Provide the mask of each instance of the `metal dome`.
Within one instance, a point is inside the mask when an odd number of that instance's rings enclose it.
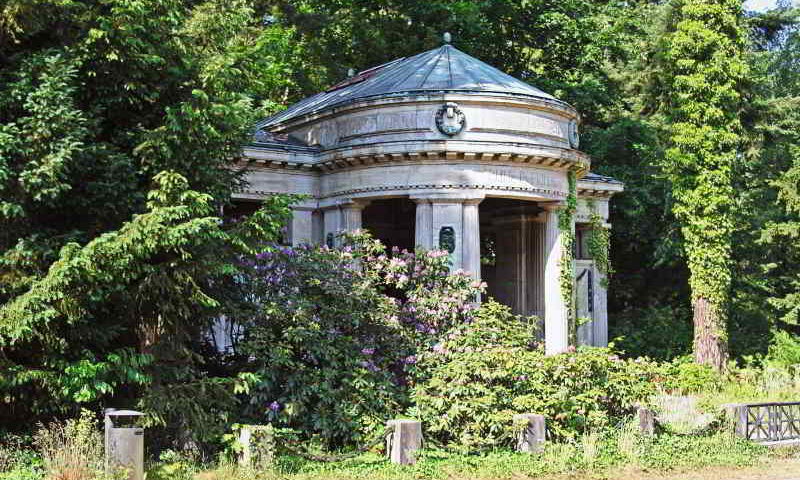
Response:
[[[257,124],[258,129],[273,126],[301,116],[317,113],[364,99],[392,96],[437,93],[488,93],[530,97],[560,102],[552,96],[481,61],[457,49],[451,45],[446,45],[406,58],[402,58],[361,72],[318,94],[291,105],[288,109],[270,117]]]

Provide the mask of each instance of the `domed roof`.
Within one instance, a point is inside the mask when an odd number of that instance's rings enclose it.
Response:
[[[440,47],[406,58],[401,58],[361,72],[320,93],[292,105],[287,109],[259,123],[257,129],[273,126],[300,116],[324,111],[363,99],[414,94],[445,93],[490,93],[530,97],[554,101],[558,101],[552,96],[481,61],[446,43]]]

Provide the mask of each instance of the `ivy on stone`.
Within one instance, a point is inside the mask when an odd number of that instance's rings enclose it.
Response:
[[[558,224],[561,241],[561,256],[559,260],[560,276],[559,282],[560,290],[567,314],[568,328],[568,344],[577,345],[577,324],[576,319],[574,251],[575,240],[574,221],[574,216],[577,209],[577,184],[575,172],[571,170],[567,173],[568,187],[568,193],[565,206],[558,211]]]

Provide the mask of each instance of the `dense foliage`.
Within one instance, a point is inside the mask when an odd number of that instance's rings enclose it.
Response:
[[[617,359],[612,351],[577,352],[547,359],[529,345],[528,323],[489,302],[476,315],[472,300],[482,287],[464,275],[447,275],[446,258],[437,252],[384,252],[366,239],[343,249],[277,247],[290,199],[275,197],[246,222],[231,222],[223,214],[244,173],[232,167],[256,119],[341,80],[349,68],[362,69],[439,45],[442,31],[452,32],[455,46],[574,105],[582,114],[583,149],[593,156],[593,170],[623,180],[626,190],[612,201],[610,239],[605,231],[592,240],[596,253],[610,244],[609,308],[611,331],[623,356],[672,360],[696,351],[698,359],[722,367],[727,357],[786,369],[797,361],[800,329],[800,108],[800,42],[795,11],[784,4],[768,14],[744,13],[736,0],[602,1],[301,0],[106,0],[7,0],[0,11],[0,428],[21,428],[17,421],[75,415],[80,405],[141,407],[154,425],[169,425],[156,437],[182,449],[214,443],[233,420],[267,421],[319,435],[329,446],[359,442],[386,418],[414,405],[441,441],[477,446],[508,443],[508,414],[530,408],[553,415],[556,435],[566,438],[614,420],[649,390],[655,365]],[[678,388],[689,391],[711,378],[708,370],[679,360],[669,366]],[[210,333],[218,317],[245,328],[229,352],[219,352]],[[463,410],[468,402],[480,402],[478,417],[466,418]],[[572,262],[570,231],[563,260]]]
[[[507,307],[490,301],[480,307],[472,323],[456,326],[432,350],[420,356],[419,369],[428,370],[428,378],[414,386],[415,413],[423,420],[428,434],[442,443],[450,443],[469,448],[512,446],[515,436],[515,427],[512,421],[514,413],[538,412],[548,418],[548,431],[553,439],[573,438],[582,433],[606,428],[630,413],[636,403],[644,400],[657,391],[658,382],[663,380],[666,370],[657,364],[642,360],[623,360],[609,349],[597,349],[547,356],[533,344],[535,321],[512,315]]]
[[[466,275],[450,275],[447,255],[441,251],[385,254],[382,245],[365,235],[347,237],[344,247],[331,249],[326,246],[275,247],[259,253],[244,263],[249,267],[245,282],[250,293],[258,300],[254,310],[237,321],[244,332],[235,349],[249,359],[242,368],[258,375],[258,381],[249,392],[246,412],[254,421],[270,421],[308,433],[318,433],[329,446],[357,441],[406,408],[405,387],[411,378],[417,354],[432,348],[438,332],[470,321],[474,311],[470,302],[482,287]]]

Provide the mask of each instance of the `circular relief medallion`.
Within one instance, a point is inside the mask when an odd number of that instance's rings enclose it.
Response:
[[[571,147],[577,149],[579,146],[579,135],[577,121],[573,120],[569,122],[568,133],[568,137],[569,143]]]
[[[465,122],[465,114],[459,109],[457,104],[452,102],[446,102],[436,113],[436,125],[439,131],[446,135],[451,136],[458,134],[464,128]]]

